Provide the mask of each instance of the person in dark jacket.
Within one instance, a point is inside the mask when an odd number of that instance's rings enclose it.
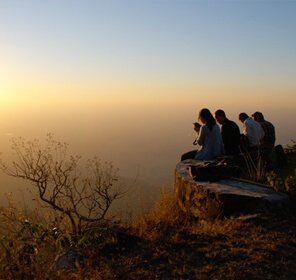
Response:
[[[232,155],[239,154],[240,152],[239,145],[240,147],[240,130],[237,124],[227,118],[225,112],[220,109],[215,112],[215,117],[217,121],[221,126],[221,133],[223,141],[225,154],[228,155]]]
[[[255,112],[252,116],[254,120],[258,122],[260,124],[264,131],[264,136],[261,141],[261,148],[266,149],[271,149],[274,147],[275,143],[275,129],[272,123],[269,122],[265,120],[263,114],[260,112]]]
[[[260,112],[255,112],[252,116],[254,120],[260,124],[264,132],[264,136],[261,140],[260,145],[261,155],[264,162],[267,166],[272,165],[272,153],[275,143],[276,138],[275,135],[275,129],[272,123],[269,122],[265,120],[263,114]]]

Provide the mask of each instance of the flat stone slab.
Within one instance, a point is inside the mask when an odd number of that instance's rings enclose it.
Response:
[[[184,211],[189,212],[195,216],[206,219],[211,219],[219,217],[241,214],[266,213],[274,212],[286,209],[290,206],[290,200],[287,194],[274,191],[266,185],[258,184],[254,182],[236,179],[224,179],[216,182],[202,181],[195,181],[190,172],[192,166],[203,164],[201,161],[193,160],[186,160],[179,163],[176,168],[175,175],[175,189],[179,205]]]

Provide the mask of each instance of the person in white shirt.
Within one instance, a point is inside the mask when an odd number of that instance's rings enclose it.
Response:
[[[239,115],[239,119],[243,124],[243,128],[242,133],[247,137],[250,149],[251,148],[258,148],[264,135],[264,131],[259,123],[255,121],[251,118],[245,113],[240,113]]]

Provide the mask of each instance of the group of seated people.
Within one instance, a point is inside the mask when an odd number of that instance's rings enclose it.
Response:
[[[190,159],[207,160],[211,160],[224,155],[229,156],[233,156],[243,152],[255,152],[260,151],[263,156],[268,157],[274,147],[275,141],[275,128],[271,123],[265,120],[263,114],[260,112],[256,112],[250,117],[245,113],[240,113],[238,118],[243,123],[242,132],[241,134],[238,126],[235,122],[228,119],[224,111],[220,109],[215,112],[215,118],[208,109],[204,108],[199,112],[199,120],[201,121],[202,125],[195,123],[194,128],[198,136],[194,143],[202,147],[198,150],[191,151],[182,155],[181,160]]]

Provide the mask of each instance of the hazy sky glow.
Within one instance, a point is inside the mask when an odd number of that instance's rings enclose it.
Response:
[[[286,144],[292,138],[296,138],[295,120],[296,88],[296,1],[281,0],[206,0],[202,1],[186,0],[84,0],[0,0],[0,142],[4,151],[7,147],[7,139],[12,135],[43,138],[47,132],[52,132],[75,147],[79,153],[91,154],[96,152],[109,160],[114,160],[124,172],[143,166],[147,177],[153,181],[152,174],[158,168],[167,168],[171,173],[181,153],[191,148],[193,135],[191,125],[201,107],[208,107],[213,111],[219,108],[225,109],[229,116],[236,121],[238,113],[245,111],[250,114],[258,110],[263,112],[277,127],[278,142]],[[150,166],[153,160],[159,165]],[[126,158],[130,160],[129,164],[124,163]],[[144,157],[147,164],[140,162]]]
[[[143,1],[31,1],[1,0],[0,5],[0,30],[1,90],[30,97],[31,92],[46,95],[57,93],[80,94],[89,92],[99,98],[105,98],[107,93],[116,97],[133,98],[134,91],[144,97],[161,89],[170,91],[174,88],[197,89],[213,88],[219,90],[242,89],[246,87],[273,89],[295,90],[296,58],[295,48],[296,42],[296,1],[290,1],[182,1],[155,0]],[[171,92],[178,97],[180,92]]]

